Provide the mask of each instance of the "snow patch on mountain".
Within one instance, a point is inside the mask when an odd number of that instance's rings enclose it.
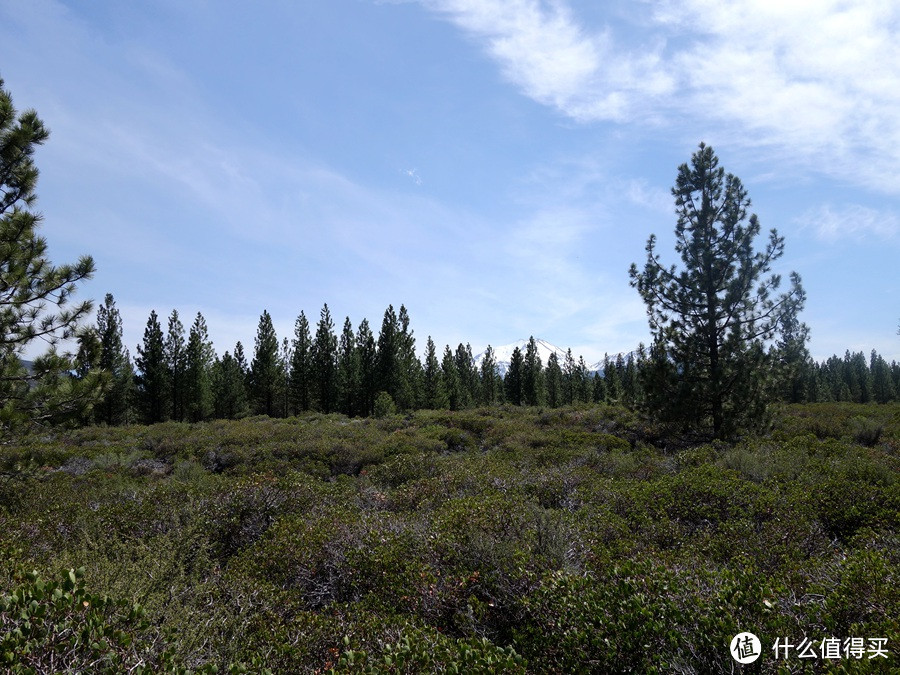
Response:
[[[521,339],[509,344],[493,347],[494,355],[501,376],[505,376],[510,364],[513,352],[518,347],[524,356],[527,349],[528,340]],[[546,368],[551,354],[556,353],[561,368],[564,368],[567,351],[545,340],[536,338],[535,341],[541,361],[542,368]],[[608,354],[610,364],[615,364],[620,355],[626,361],[630,358],[638,359],[638,350],[619,354]],[[604,370],[604,359],[592,364],[586,364],[588,372],[602,375]],[[476,366],[480,368],[486,349],[474,356]],[[573,358],[578,362],[580,355],[573,352]]]
[[[494,355],[501,376],[505,376],[510,364],[513,352],[518,346],[524,358],[529,340],[521,339],[512,343],[493,347]],[[561,367],[563,367],[567,351],[543,339],[535,338],[538,354],[540,358],[542,367],[545,369],[552,353],[556,354]],[[593,372],[602,369],[602,361],[595,364],[588,364],[588,370]],[[475,362],[480,367],[486,349],[475,356]],[[579,355],[573,353],[573,357],[578,361]]]

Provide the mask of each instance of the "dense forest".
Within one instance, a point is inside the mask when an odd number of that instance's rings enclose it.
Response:
[[[312,411],[358,416],[422,409],[462,409],[504,403],[556,407],[578,403],[619,403],[640,408],[645,402],[643,384],[649,364],[648,352],[642,345],[630,353],[607,357],[597,370],[590,370],[583,357],[574,358],[570,349],[562,361],[554,354],[543,364],[533,336],[523,351],[517,347],[503,375],[489,345],[477,363],[470,345],[445,346],[441,354],[428,336],[423,361],[417,355],[415,338],[406,308],[386,308],[377,338],[364,318],[355,329],[348,316],[338,337],[329,307],[325,304],[314,327],[301,311],[291,339],[277,337],[268,311],[262,313],[250,360],[241,342],[219,357],[208,337],[205,320],[199,312],[186,332],[176,309],[170,313],[165,331],[156,312],[150,315],[134,365],[122,342],[122,323],[111,294],[98,311],[96,331],[100,347],[94,363],[83,361],[82,374],[97,369],[112,374],[114,384],[86,421],[111,424],[234,419],[258,413],[280,418]],[[816,363],[802,344],[789,337],[770,348],[772,398],[788,403],[821,402],[887,403],[900,398],[900,365],[875,353],[850,352]]]

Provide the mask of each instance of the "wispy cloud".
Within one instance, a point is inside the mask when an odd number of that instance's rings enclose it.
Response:
[[[820,240],[830,243],[848,239],[862,240],[867,239],[893,240],[900,234],[900,215],[896,212],[876,209],[855,204],[835,205],[827,204],[802,214],[798,219],[798,224],[805,228],[811,229]]]
[[[722,3],[711,0],[663,1],[652,4],[649,19],[635,21],[627,38],[608,26],[589,28],[563,0],[420,0],[482,43],[508,79],[527,96],[581,122],[653,120],[671,126],[692,126],[692,133],[711,131],[732,143],[767,149],[775,159],[893,193],[900,191],[896,176],[900,171],[900,74],[900,5],[892,2],[820,0],[800,2],[765,2],[746,0]]]
[[[536,101],[556,108],[573,118],[583,121],[602,119],[623,120],[635,112],[635,100],[667,94],[675,84],[660,66],[659,45],[628,54],[623,53],[608,30],[590,32],[579,23],[564,2],[532,0],[422,0],[426,6],[446,17],[475,38],[486,42],[488,52],[500,65],[505,76]]]
[[[900,5],[891,2],[819,0],[802,2],[758,2],[743,0],[726,4],[700,0],[683,3],[665,3],[656,16],[660,26],[690,36],[689,46],[673,55],[672,64],[688,88],[682,103],[689,110],[702,110],[730,130],[730,139],[750,145],[763,145],[776,150],[783,160],[811,165],[827,173],[889,192],[900,190],[896,177],[900,164],[900,70]]]

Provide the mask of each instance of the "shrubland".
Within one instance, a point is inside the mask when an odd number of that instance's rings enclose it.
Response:
[[[833,668],[847,672],[889,672],[896,667],[900,620],[900,405],[837,404],[784,405],[766,433],[704,444],[669,435],[626,408],[606,405],[558,408],[495,407],[460,411],[426,411],[364,419],[332,415],[42,431],[0,446],[0,667],[15,672],[556,672],[731,672],[730,639],[743,630],[758,634],[766,652],[747,672]],[[775,638],[804,639],[886,637],[889,659],[775,660],[771,648]]]

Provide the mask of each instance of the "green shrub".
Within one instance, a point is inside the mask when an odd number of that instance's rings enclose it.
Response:
[[[678,636],[673,630],[681,619],[670,597],[668,575],[647,565],[628,563],[610,570],[600,577],[574,575],[556,572],[546,575],[538,588],[524,599],[525,618],[515,630],[514,645],[538,672],[584,673],[589,672],[660,672],[668,654],[677,647]]]
[[[82,429],[20,439],[0,448],[0,547],[19,548],[0,569],[2,595],[32,582],[12,570],[74,568],[91,561],[91,594],[140,600],[148,625],[129,623],[125,606],[106,607],[106,617],[131,640],[150,670],[317,672],[467,672],[522,671],[526,657],[529,672],[719,672],[730,669],[729,631],[752,629],[769,645],[774,638],[833,633],[896,636],[900,502],[900,405],[819,404],[785,407],[772,434],[746,437],[736,444],[689,446],[690,438],[659,437],[637,414],[617,406],[581,406],[547,410],[509,406],[461,411],[421,411],[371,420],[313,413],[296,418]],[[878,442],[868,447],[854,437],[857,424],[883,426]]]
[[[662,509],[668,517],[692,527],[714,526],[727,521],[737,519],[766,519],[769,501],[763,498],[764,491],[754,483],[740,479],[736,472],[706,465],[688,469],[670,478],[659,480],[646,490],[647,507],[651,510]]]
[[[375,398],[373,415],[377,418],[384,418],[396,414],[396,406],[390,394],[384,391],[380,391]]]
[[[876,528],[881,527],[888,528],[895,527],[900,513],[900,485],[883,486],[845,478],[829,478],[816,487],[812,496],[815,511],[826,532],[832,537],[848,540],[861,528],[866,527]]]
[[[821,589],[825,599],[820,620],[831,635],[881,637],[893,638],[900,634],[900,560],[897,554],[895,539],[893,554],[872,550],[862,550],[853,552],[840,563],[837,572],[837,582],[834,586]]]
[[[342,654],[335,668],[329,671],[334,675],[341,673],[364,675],[388,673],[414,673],[435,672],[453,674],[482,673],[526,673],[526,661],[511,647],[498,647],[485,638],[452,639],[434,631],[406,630],[396,642],[386,645],[380,653],[370,654],[365,651],[349,649]],[[346,638],[345,647],[351,642]]]
[[[97,673],[144,672],[148,657],[152,657],[153,645],[148,632],[149,624],[144,617],[143,609],[138,605],[87,592],[84,585],[84,568],[65,571],[59,579],[45,580],[36,572],[25,574],[11,593],[0,595],[0,665],[14,673],[91,671]]]
[[[867,447],[873,447],[878,443],[884,431],[884,425],[878,422],[868,418],[858,416],[851,419],[853,437],[856,442]]]

